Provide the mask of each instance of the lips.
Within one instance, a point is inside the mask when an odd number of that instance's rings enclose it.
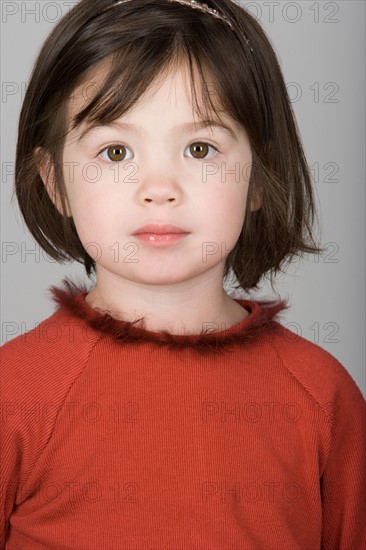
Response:
[[[160,235],[171,234],[184,234],[189,233],[180,227],[168,224],[161,225],[157,224],[148,224],[134,231],[131,235],[148,234],[156,234]]]

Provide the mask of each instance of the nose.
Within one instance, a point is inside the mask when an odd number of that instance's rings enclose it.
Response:
[[[160,199],[160,198],[157,200],[153,198],[149,197],[145,197],[144,200],[144,201],[149,203],[150,202],[160,203],[162,204],[167,201],[164,199]],[[175,197],[170,197],[166,200],[169,202],[173,202],[176,200]]]
[[[181,202],[183,193],[182,190],[174,176],[160,173],[160,175],[157,174],[153,175],[151,174],[145,178],[141,186],[138,188],[137,193],[138,202],[141,204],[151,203],[160,204],[170,203],[177,204]]]

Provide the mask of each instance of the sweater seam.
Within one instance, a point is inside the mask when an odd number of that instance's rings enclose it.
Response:
[[[298,384],[300,384],[307,394],[309,395],[313,402],[315,402],[321,409],[325,417],[329,423],[332,429],[333,425],[332,416],[328,413],[326,411],[316,398],[293,373],[286,365],[284,360],[281,356],[274,343],[270,341],[270,344],[277,357],[285,369],[292,377],[292,378],[296,380]]]
[[[85,371],[89,362],[92,353],[97,344],[99,343],[103,336],[103,335],[99,334],[97,339],[91,347],[87,357],[85,361],[85,365],[83,367],[81,371],[76,378],[75,378],[66,392],[63,400],[55,417],[51,431],[49,436],[41,451],[37,460],[26,479],[23,486],[27,487],[27,483],[43,454],[54,432],[56,422],[64,407],[65,402],[72,389],[80,377]]]
[[[321,409],[326,420],[329,426],[330,435],[330,439],[328,447],[325,454],[323,472],[325,471],[329,458],[332,446],[333,445],[334,423],[332,416],[328,414],[319,402],[297,377],[293,374],[291,370],[286,366],[285,362],[281,356],[274,343],[270,342],[272,348],[282,365],[291,376],[305,391],[309,395],[313,402],[317,404]]]

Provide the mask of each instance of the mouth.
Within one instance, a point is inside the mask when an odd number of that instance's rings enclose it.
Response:
[[[160,247],[168,246],[176,243],[182,240],[190,234],[185,232],[175,233],[152,233],[146,232],[148,233],[139,233],[134,235],[141,242],[151,246]]]
[[[177,226],[168,224],[158,225],[160,224],[148,224],[136,230],[132,235],[173,235],[188,234],[188,232],[181,228]]]

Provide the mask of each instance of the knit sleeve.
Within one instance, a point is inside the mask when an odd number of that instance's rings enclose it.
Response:
[[[322,509],[323,509],[322,550],[359,550],[366,549],[366,532],[365,528],[366,508],[366,475],[365,471],[366,457],[365,423],[366,403],[359,389],[348,372],[335,360],[336,394],[330,405],[332,420],[332,434],[328,456],[321,479]]]
[[[61,313],[53,315],[39,324],[36,328],[12,340],[1,346],[0,401],[1,406],[0,427],[0,496],[1,502],[0,525],[0,550],[4,549],[10,526],[9,521],[15,507],[22,504],[30,495],[33,487],[28,482],[35,466],[51,437],[58,413],[62,406],[70,389],[87,366],[90,353],[99,336],[90,332],[86,335],[79,324],[71,324],[69,319],[64,320]]]
[[[14,353],[9,353],[10,346],[1,346],[1,384],[0,388],[1,394],[0,439],[0,485],[1,503],[0,526],[0,550],[4,549],[7,535],[9,518],[14,507],[21,484],[22,467],[24,452],[27,447],[27,435],[24,421],[22,429],[22,404],[17,385],[19,360],[14,346]],[[12,354],[13,360],[9,360]]]
[[[366,514],[366,433],[365,428],[366,402],[359,388],[346,368],[329,352],[317,345],[301,337],[296,337],[285,327],[278,325],[278,329],[271,343],[284,366],[299,383],[312,399],[317,415],[312,417],[313,433],[317,433],[318,441],[319,471],[319,483],[317,495],[321,497],[322,518],[321,539],[321,550],[366,550],[365,518]]]
[[[27,498],[26,482],[52,432],[56,411],[55,407],[50,412],[43,406],[53,401],[54,393],[44,370],[50,369],[52,360],[47,361],[47,346],[43,341],[31,342],[37,331],[31,331],[28,335],[28,343],[23,343],[19,337],[2,346],[0,350],[1,356],[1,383],[0,454],[0,480],[1,502],[0,527],[0,549],[4,549],[9,529],[9,520],[14,508]]]
[[[0,428],[1,432],[0,439],[0,480],[1,502],[0,525],[0,549],[4,550],[8,526],[8,521],[14,507],[18,490],[20,483],[21,470],[20,463],[24,441],[22,435],[16,427],[13,414],[17,406],[13,401],[6,400],[1,400],[1,421]]]

